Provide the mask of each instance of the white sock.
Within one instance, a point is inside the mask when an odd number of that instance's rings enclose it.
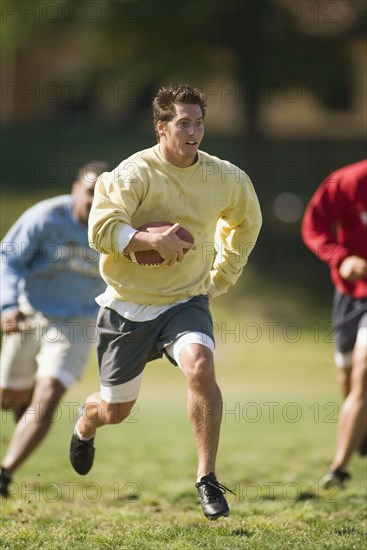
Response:
[[[74,432],[77,437],[81,440],[86,442],[89,441],[94,438],[94,436],[86,437],[81,435],[78,429],[77,425],[75,425]]]

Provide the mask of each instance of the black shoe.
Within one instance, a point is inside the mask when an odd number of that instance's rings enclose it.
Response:
[[[209,473],[209,474],[201,478],[199,482],[195,484],[199,494],[204,515],[210,520],[215,520],[222,516],[227,517],[229,514],[229,508],[226,500],[223,494],[228,491],[234,494],[231,490],[218,482],[214,473]]]
[[[344,470],[340,469],[335,469],[337,470],[330,471],[325,474],[321,480],[321,487],[324,489],[328,489],[334,487],[338,488],[343,489],[345,485],[345,481],[348,481],[351,477],[349,473]]]
[[[367,434],[364,439],[362,441],[358,450],[360,456],[366,456],[367,454]]]
[[[95,449],[93,445],[94,441],[94,437],[90,440],[86,441],[80,440],[74,432],[71,439],[69,458],[72,465],[76,472],[81,475],[86,475],[91,469],[93,465],[94,459]],[[80,407],[77,413],[75,422],[74,429],[77,422],[82,415],[84,407]]]
[[[11,483],[12,479],[11,473],[6,469],[2,467],[1,466],[0,473],[0,493],[4,498],[8,498],[9,495],[8,486]]]

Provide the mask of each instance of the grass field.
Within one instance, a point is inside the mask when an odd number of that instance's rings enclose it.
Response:
[[[232,293],[232,300],[220,299],[213,303],[217,347],[216,352],[217,376],[223,393],[224,407],[217,471],[219,479],[237,494],[227,496],[232,511],[229,518],[208,522],[202,514],[195,487],[196,457],[191,430],[185,411],[185,384],[182,374],[165,360],[153,362],[147,367],[141,395],[131,417],[123,425],[106,427],[97,434],[95,466],[87,477],[79,477],[69,465],[68,450],[75,411],[86,395],[98,388],[95,359],[92,355],[85,378],[67,394],[57,413],[52,431],[39,449],[17,472],[12,487],[12,498],[1,504],[0,548],[64,550],[109,549],[255,549],[367,549],[366,504],[366,461],[355,455],[350,465],[352,480],[346,490],[323,492],[318,483],[333,456],[340,399],[332,357],[332,333],[328,324],[328,312],[317,312],[298,295],[291,299],[290,290],[259,281],[247,267],[248,288],[243,295]],[[7,200],[1,202],[2,235],[25,207],[54,193],[42,191],[38,194],[7,194]],[[15,424],[10,414],[3,412],[1,422],[1,454],[8,443]]]
[[[296,320],[296,305],[286,307],[275,321],[266,316],[266,307],[256,305],[262,299],[238,300],[229,308],[228,303],[221,298],[213,308],[217,343],[217,376],[223,392],[224,406],[221,441],[217,471],[219,479],[237,494],[227,496],[232,511],[230,517],[213,522],[207,521],[202,514],[195,490],[196,456],[190,427],[185,413],[185,383],[181,373],[164,360],[151,363],[147,368],[139,402],[130,419],[122,425],[106,427],[98,432],[96,440],[96,460],[93,470],[84,478],[75,474],[68,462],[68,448],[75,410],[87,394],[97,388],[95,360],[92,356],[85,379],[69,392],[59,409],[52,431],[42,446],[18,471],[14,481],[12,499],[2,503],[1,547],[13,550],[28,549],[197,549],[366,549],[366,462],[356,455],[349,466],[353,479],[345,491],[322,492],[318,483],[333,456],[338,413],[340,402],[332,359],[332,349],[328,327],[321,322]],[[14,424],[10,415],[3,413],[1,443],[7,446]]]

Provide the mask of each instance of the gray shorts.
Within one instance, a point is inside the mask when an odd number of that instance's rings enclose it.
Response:
[[[101,307],[97,320],[97,353],[101,384],[104,387],[118,386],[137,378],[143,371],[146,363],[161,357],[165,353],[172,364],[177,365],[176,361],[164,349],[185,334],[196,332],[201,333],[211,341],[214,341],[212,319],[209,309],[208,296],[196,296],[184,303],[172,307],[153,320],[142,322],[136,322],[126,319],[110,308]]]
[[[346,294],[342,294],[336,290],[334,296],[332,318],[335,334],[335,360],[338,367],[350,367],[352,363],[352,352],[357,340],[362,342],[363,334],[366,331],[367,299],[358,299]]]

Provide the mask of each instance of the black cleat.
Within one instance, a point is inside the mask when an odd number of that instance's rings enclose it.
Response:
[[[229,514],[229,508],[226,500],[224,494],[228,491],[234,494],[231,490],[218,482],[214,473],[209,473],[209,474],[201,478],[199,482],[195,484],[199,494],[204,515],[210,520],[215,520],[222,516],[227,517]]]
[[[9,495],[8,486],[11,483],[12,479],[11,473],[6,469],[2,467],[1,466],[0,473],[0,493],[4,498],[8,498]]]
[[[335,469],[337,470],[330,471],[325,474],[321,480],[321,487],[324,489],[328,489],[334,487],[341,489],[345,488],[345,481],[348,481],[351,477],[349,473],[344,470],[340,469]]]
[[[76,472],[81,475],[85,475],[91,470],[94,461],[95,449],[93,445],[95,439],[93,438],[87,441],[81,440],[74,432],[71,439],[69,458],[72,465]],[[74,425],[74,429],[77,422],[82,415],[84,407],[80,407],[77,412],[76,419]]]

